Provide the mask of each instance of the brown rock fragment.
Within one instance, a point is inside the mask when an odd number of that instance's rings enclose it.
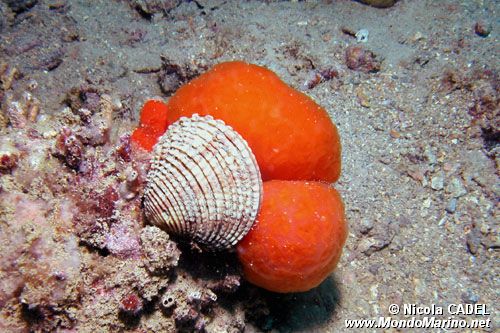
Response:
[[[362,3],[369,5],[373,7],[382,8],[387,8],[392,6],[398,1],[396,0],[358,0]]]
[[[359,46],[351,46],[346,49],[345,55],[345,59],[347,67],[353,70],[360,71],[366,73],[372,73],[380,71],[381,64],[374,53]]]
[[[169,271],[172,268],[177,266],[180,255],[180,251],[177,247],[176,243],[170,240],[168,234],[157,227],[151,226],[146,226],[141,232],[140,238],[145,259],[145,265],[148,271],[155,274]]]
[[[491,26],[487,23],[483,21],[479,21],[475,23],[474,27],[474,31],[478,36],[483,37],[488,37],[491,32]]]

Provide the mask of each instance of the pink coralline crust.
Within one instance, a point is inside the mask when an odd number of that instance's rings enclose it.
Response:
[[[122,183],[106,181],[107,174],[102,175],[102,167],[98,165],[95,171],[90,172],[89,177],[84,176],[78,177],[76,191],[70,195],[79,213],[74,215],[73,222],[74,229],[80,240],[91,247],[103,250],[106,249],[113,255],[123,259],[128,258],[139,258],[141,254],[138,231],[141,225],[139,210],[140,200],[137,196],[139,189],[134,188],[134,196],[121,196]],[[106,183],[110,183],[104,189],[95,187],[96,183]],[[137,177],[142,177],[142,170],[136,168]]]
[[[52,205],[43,200],[30,198],[27,194],[12,192],[0,193],[0,201],[11,203],[12,213],[7,220],[8,228],[0,235],[0,239],[8,251],[3,253],[0,262],[0,267],[7,277],[0,279],[0,304],[4,305],[15,298],[22,299],[25,304],[32,307],[39,307],[50,312],[52,307],[68,302],[68,298],[72,298],[70,290],[79,279],[80,263],[80,254],[76,238],[71,234],[70,222],[72,215],[71,206],[63,202]]]
[[[102,192],[98,192],[94,189],[89,189],[89,195],[85,196],[79,193],[74,193],[73,198],[75,204],[79,211],[79,213],[74,216],[74,221],[75,231],[80,235],[85,233],[94,231],[98,222],[108,223],[112,220],[116,207],[116,203],[119,199],[119,195],[113,186],[109,186]]]
[[[116,207],[116,203],[119,198],[117,191],[113,186],[108,186],[105,191],[101,194],[97,194],[96,199],[97,197],[96,203],[95,210],[99,215],[103,217],[108,218],[112,216]]]
[[[74,202],[67,198],[62,199],[56,211],[56,218],[59,222],[58,226],[73,230],[72,229],[72,222],[75,215],[79,213],[79,211],[75,205]]]
[[[130,224],[122,223],[117,223],[111,225],[109,232],[106,239],[106,248],[114,255],[122,259],[129,258],[139,259],[141,256],[141,247],[138,236],[134,232]]]
[[[1,279],[0,284],[0,307],[4,307],[8,301],[20,293],[24,285],[24,278],[20,273],[15,271],[12,267],[6,268],[9,266],[4,266],[3,271],[8,272],[8,275]]]
[[[68,167],[73,169],[78,170],[82,161],[84,152],[84,147],[81,141],[71,130],[67,128],[63,128],[60,132],[56,140],[54,155],[62,159]]]
[[[75,233],[79,238],[80,242],[94,249],[104,250],[117,257],[123,259],[129,258],[136,259],[141,257],[141,249],[139,241],[139,230],[142,223],[142,217],[140,213],[140,194],[149,163],[150,155],[142,151],[138,153],[131,149],[129,136],[121,136],[115,147],[106,147],[104,154],[106,158],[98,158],[93,149],[89,149],[81,160],[76,171],[69,181],[71,185],[67,195],[73,203],[78,213],[73,215],[73,225]]]
[[[0,332],[19,333],[25,333],[28,331],[25,325],[22,324],[18,322],[13,322],[15,321],[9,322],[0,320]],[[65,332],[61,331],[59,331],[63,333]],[[3,306],[1,305],[0,305],[1,308]]]
[[[4,199],[11,203],[15,205],[14,220],[20,222],[23,224],[31,222],[41,225],[46,224],[46,220],[44,217],[49,209],[46,202],[42,200],[38,199],[34,200],[25,195],[20,193],[15,193],[9,192],[7,193],[3,193]]]

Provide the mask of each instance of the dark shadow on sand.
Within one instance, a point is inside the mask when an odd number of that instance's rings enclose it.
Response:
[[[314,331],[314,328],[330,320],[340,303],[341,297],[337,282],[334,277],[328,277],[323,283],[308,292],[283,294],[270,292],[254,286],[241,279],[242,284],[236,292],[227,294],[218,294],[218,304],[230,311],[235,308],[235,303],[243,303],[248,320],[264,331],[292,332],[301,331]],[[190,249],[188,245],[180,243],[182,254],[178,269],[186,272],[194,278],[207,283],[224,279],[225,275],[241,275],[241,269],[236,254],[229,252],[200,252]]]
[[[235,253],[226,251],[213,252],[207,251],[201,251],[190,249],[189,244],[181,243],[177,243],[182,253],[179,262],[178,268],[187,272],[195,278],[207,281],[212,280],[222,279],[229,274],[239,274],[240,270],[239,262]]]
[[[266,298],[270,311],[267,322],[261,323],[260,328],[264,330],[276,330],[280,332],[311,331],[317,326],[328,321],[332,317],[340,303],[341,297],[337,282],[334,278],[330,277],[317,287],[307,292],[299,293],[282,294],[267,292],[263,292],[263,297]]]

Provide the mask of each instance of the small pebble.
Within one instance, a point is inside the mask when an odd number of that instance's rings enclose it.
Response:
[[[439,172],[436,176],[432,177],[431,182],[431,188],[438,191],[443,189],[444,185],[444,174],[441,172]]]
[[[360,46],[351,46],[346,49],[345,54],[345,61],[348,68],[353,70],[360,71],[366,73],[374,73],[380,71],[381,67],[381,61],[371,50],[367,50]]]
[[[485,22],[479,21],[475,23],[474,27],[474,31],[478,36],[483,37],[487,37],[491,32],[491,26]]]
[[[372,264],[374,265],[370,265],[368,269],[370,273],[374,274],[372,275],[377,275],[379,272],[379,270],[381,266],[380,264]]]
[[[414,43],[424,38],[423,34],[421,32],[418,31],[410,38],[410,42]]]
[[[390,130],[390,135],[391,137],[396,139],[401,137],[401,133],[395,130]]]
[[[447,187],[446,186],[446,191],[451,194],[452,197],[457,198],[465,195],[467,192],[462,182],[457,178],[452,178],[454,179],[451,179]]]
[[[472,304],[476,304],[479,300],[479,296],[473,293],[469,290],[465,291],[467,292],[462,293],[461,297],[463,302],[465,303]]]
[[[438,226],[443,226],[446,222],[446,216],[445,216],[443,217],[442,217],[438,223]]]
[[[371,219],[363,218],[365,219],[362,219],[360,224],[359,227],[359,231],[363,234],[367,234],[373,227],[373,223]]]
[[[422,171],[420,170],[408,170],[407,173],[411,178],[417,181],[418,181],[422,182],[424,179],[424,175]]]
[[[356,93],[359,103],[362,107],[369,108],[371,107],[369,99],[366,94],[362,89],[357,89]]]
[[[430,208],[432,200],[429,198],[427,198],[423,201],[422,206],[425,210],[426,209]]]
[[[455,213],[456,210],[457,200],[456,198],[452,198],[445,209],[448,213],[452,214]]]
[[[472,228],[470,232],[466,235],[466,241],[467,247],[470,253],[474,255],[478,253],[479,248],[481,239],[481,235],[479,230],[475,228]]]
[[[392,240],[393,239],[385,239],[367,238],[363,238],[359,243],[357,249],[357,251],[362,253],[368,256],[372,255],[372,254],[381,250],[388,246]]]
[[[433,151],[432,150],[428,145],[425,149],[424,153],[429,163],[430,164],[432,165],[437,163],[437,158]]]
[[[358,42],[366,43],[368,41],[369,31],[366,29],[362,29],[357,32],[356,32],[355,36]]]

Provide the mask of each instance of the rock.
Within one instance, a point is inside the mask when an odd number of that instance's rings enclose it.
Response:
[[[381,250],[389,245],[392,239],[392,238],[383,239],[371,238],[366,238],[361,240],[357,247],[358,251],[361,252],[367,256],[371,255],[375,252],[377,252]]]
[[[443,189],[444,185],[444,173],[441,171],[431,178],[431,188],[438,191]]]
[[[467,194],[467,191],[464,186],[462,182],[457,178],[454,178],[447,184],[446,188],[446,192],[450,194],[454,198],[458,198]]]
[[[433,151],[432,150],[428,145],[425,149],[424,154],[428,161],[430,165],[433,165],[437,163],[437,158]]]
[[[167,1],[159,0],[129,0],[129,5],[139,13],[143,18],[149,19],[155,14],[166,14],[179,5],[182,2],[179,0],[165,0]]]
[[[8,173],[12,171],[17,165],[19,160],[20,155],[20,151],[16,148],[13,142],[9,140],[0,140],[0,174],[4,173]]]
[[[145,258],[145,265],[149,272],[157,274],[167,272],[172,268],[177,266],[180,255],[180,251],[177,247],[176,243],[169,239],[169,235],[159,228],[152,226],[148,226],[142,229],[140,236],[143,251]]]
[[[381,65],[380,61],[374,53],[359,46],[351,46],[346,49],[345,56],[345,61],[348,68],[356,71],[360,71],[366,73],[372,73],[380,71]]]
[[[473,293],[472,291],[468,290],[464,292],[463,292],[461,296],[463,302],[469,304],[476,304],[479,300],[479,296]]]
[[[170,59],[166,57],[161,57],[162,63],[157,82],[161,90],[165,95],[170,96],[183,84],[187,82],[191,79],[198,75],[197,69],[191,65],[187,64],[179,64]]]
[[[393,6],[397,1],[398,0],[358,0],[361,2],[365,4],[369,5],[373,7],[381,8],[385,8]]]
[[[355,35],[357,42],[365,43],[368,41],[369,31],[366,29],[362,29],[357,32],[356,33]]]
[[[5,28],[13,24],[14,18],[14,14],[11,9],[7,5],[7,4],[1,1],[0,2],[0,32]]]
[[[468,234],[466,236],[466,241],[467,247],[470,253],[474,255],[478,254],[479,247],[481,243],[481,236],[480,231],[476,228],[472,228]]]
[[[492,28],[490,27],[492,26],[487,23],[482,21],[479,21],[475,23],[474,27],[474,31],[478,36],[482,37],[486,37],[490,35]]]
[[[452,214],[455,213],[456,210],[457,200],[456,198],[452,198],[445,209],[448,213]]]
[[[24,12],[30,9],[38,3],[38,0],[5,0],[4,2],[9,6],[11,10],[17,14]]]
[[[363,219],[362,219],[359,225],[359,232],[362,234],[367,234],[373,227],[373,223],[371,219],[365,218]]]
[[[237,275],[226,275],[223,280],[219,280],[208,284],[207,287],[218,292],[228,293],[232,293],[234,292],[240,287],[241,283],[241,276]]]

